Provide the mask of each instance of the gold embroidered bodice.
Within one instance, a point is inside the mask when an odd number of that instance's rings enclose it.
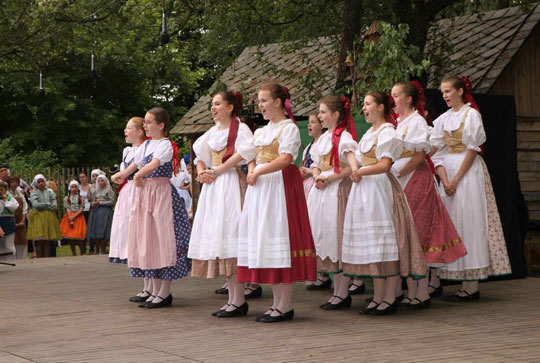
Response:
[[[271,162],[279,157],[279,146],[278,139],[285,127],[288,126],[288,123],[281,128],[280,128],[276,135],[272,141],[269,145],[255,146],[257,154],[256,160],[256,164],[262,164]]]
[[[324,172],[333,168],[333,165],[330,165],[331,154],[331,150],[328,154],[324,155],[320,155],[320,170]],[[339,167],[340,169],[344,168],[348,166],[348,164],[341,161],[339,161]]]
[[[376,164],[378,162],[376,156],[376,152],[377,140],[375,140],[375,142],[371,149],[366,153],[361,153],[361,160],[362,166],[368,166]]]
[[[462,153],[466,149],[466,145],[464,145],[462,141],[464,126],[464,122],[468,113],[471,108],[469,108],[464,114],[461,121],[460,127],[450,133],[444,130],[444,139],[450,154],[457,154]]]
[[[220,151],[215,151],[211,150],[212,164],[213,167],[218,166],[223,164],[222,159],[226,152],[227,146]]]

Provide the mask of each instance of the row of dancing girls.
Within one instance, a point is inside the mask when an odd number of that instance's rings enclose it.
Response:
[[[361,313],[380,315],[395,311],[398,303],[395,294],[400,275],[405,276],[424,277],[427,270],[416,231],[401,187],[389,172],[393,162],[401,154],[402,142],[396,137],[393,125],[389,122],[390,112],[388,96],[381,92],[369,92],[365,97],[363,109],[367,122],[373,125],[364,135],[358,144],[354,139],[356,133],[350,110],[349,100],[345,97],[329,96],[322,99],[319,106],[319,118],[328,131],[319,138],[313,158],[315,187],[309,192],[308,203],[312,231],[317,249],[318,271],[332,274],[334,278],[334,295],[320,307],[326,310],[334,310],[352,306],[349,287],[351,277],[371,277],[374,282],[374,298]],[[354,183],[351,187],[351,178]]]
[[[314,280],[316,272],[315,253],[300,173],[293,163],[297,156],[300,144],[300,134],[292,116],[289,91],[279,84],[265,84],[258,90],[258,106],[268,125],[256,130],[254,134],[236,116],[242,106],[241,97],[237,92],[221,92],[215,95],[212,102],[212,113],[217,124],[194,143],[194,150],[197,155],[197,172],[199,180],[203,185],[195,218],[188,256],[193,258],[193,276],[213,278],[223,274],[227,277],[229,292],[229,302],[211,315],[222,318],[245,316],[250,308],[245,301],[243,283],[272,284],[273,304],[266,312],[255,317],[256,321],[267,323],[279,322],[293,319],[293,282]],[[248,163],[248,177],[238,170],[239,165]],[[248,183],[243,197],[244,178]]]
[[[171,281],[187,276],[191,263],[187,256],[188,245],[191,229],[185,206],[176,189],[170,182],[175,165],[178,161],[174,144],[166,137],[167,127],[170,123],[170,117],[166,110],[157,107],[149,110],[145,115],[143,123],[145,134],[149,139],[143,142],[133,154],[133,160],[125,169],[114,175],[114,181],[120,184],[131,175],[136,188],[134,201],[129,214],[127,249],[127,262],[131,276],[145,279],[145,293],[136,295],[145,299],[138,307],[152,309],[166,307],[172,305]]]
[[[347,114],[346,100],[329,97],[321,101],[319,118],[330,130],[318,140],[314,160],[322,160],[314,163],[315,187],[309,194],[308,203],[320,270],[334,274],[334,296],[320,308],[332,310],[350,306],[351,302],[341,272],[345,270],[345,276],[374,277],[375,295],[362,313],[381,314],[396,311],[398,300],[393,289],[398,285],[397,275],[407,276],[408,294],[402,304],[414,309],[429,307],[431,302],[427,278],[422,276],[423,258],[433,267],[442,267],[440,276],[457,280],[465,280],[459,292],[448,299],[452,301],[469,301],[479,297],[477,280],[510,272],[508,260],[487,168],[480,158],[484,178],[476,178],[486,191],[478,194],[490,202],[490,210],[480,210],[487,203],[477,202],[469,196],[464,199],[474,203],[474,209],[491,224],[488,240],[472,236],[469,230],[478,223],[464,226],[461,216],[466,208],[462,199],[460,211],[448,208],[453,213],[451,219],[445,206],[458,200],[452,198],[454,191],[445,186],[444,205],[435,187],[434,180],[425,155],[431,151],[430,132],[423,116],[422,91],[418,84],[398,83],[392,89],[395,105],[394,110],[400,114],[395,132],[387,121],[391,106],[382,92],[371,92],[366,97],[363,108],[367,122],[374,124],[360,142],[359,158],[363,166],[352,177],[363,188],[355,188],[356,196],[352,192],[347,205],[347,213],[356,208],[357,213],[369,212],[359,220],[348,219],[345,225],[335,213],[322,213],[317,206],[324,204],[324,210],[340,210],[339,206],[346,198],[344,193],[338,194],[329,187],[329,183],[339,181],[341,188],[348,173],[346,164],[340,165],[346,157],[347,145],[339,143],[335,125],[341,122],[341,129],[345,126],[343,114]],[[470,91],[456,83],[459,79],[454,77],[442,83],[443,92],[454,94],[454,98],[444,97],[452,108],[447,114],[465,108],[463,94],[471,100]],[[478,118],[465,134],[470,150],[480,150],[479,146],[486,140]],[[387,188],[370,188],[366,175],[380,175],[379,187],[387,184]],[[470,266],[482,259],[485,267],[479,271],[461,270],[455,266]],[[468,172],[464,167],[454,166],[453,183],[457,182]],[[438,167],[442,186],[449,184],[439,157]],[[345,246],[340,245],[339,232],[345,228]],[[452,219],[466,237],[467,244],[461,240]],[[464,118],[453,126],[464,129],[468,119]],[[457,143],[455,139],[447,132],[445,143]],[[405,193],[411,212],[403,204],[402,188]],[[396,208],[401,203],[402,217],[396,219]],[[392,223],[397,233],[383,233]],[[332,148],[327,143],[331,131],[334,144]],[[392,166],[392,175],[381,176]],[[348,161],[354,170],[355,157]],[[477,233],[486,235],[481,225]],[[441,287],[433,286],[434,291],[441,291]],[[378,242],[369,246],[370,239]],[[335,154],[339,150],[340,162]],[[392,203],[394,216],[390,215]],[[393,263],[398,258],[399,266]],[[467,147],[461,146],[461,153]],[[391,191],[386,179],[390,181]],[[470,151],[470,157],[476,154]],[[334,163],[328,163],[329,157]]]

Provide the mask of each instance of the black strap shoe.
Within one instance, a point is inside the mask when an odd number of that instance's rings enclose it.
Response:
[[[130,302],[141,303],[146,301],[151,294],[151,293],[145,290],[144,290],[139,293],[142,293],[147,294],[147,296],[140,296],[136,295],[130,298],[129,299]]]
[[[410,309],[415,310],[425,309],[430,307],[431,305],[431,298],[426,299],[428,300],[421,301],[420,299],[416,298],[414,298],[408,306]],[[417,303],[412,303],[412,301],[414,301]]]
[[[334,295],[333,297],[340,299],[340,302],[336,304],[328,303],[321,306],[322,309],[327,310],[338,310],[344,308],[350,308],[350,307],[352,303],[352,299],[350,295],[349,295],[345,298],[341,298],[340,296]]]
[[[235,309],[230,311],[224,310],[218,313],[216,317],[222,318],[226,318],[240,316],[246,316],[249,308],[247,301],[244,304],[239,307],[233,304],[229,305],[235,307]]]
[[[359,314],[362,315],[369,315],[371,311],[377,308],[379,304],[375,302],[375,305],[371,307],[368,307],[369,305],[359,311]],[[371,303],[372,301],[368,302]]]
[[[265,313],[260,315],[259,315],[254,318],[254,321],[259,322],[261,322],[262,318],[266,316],[268,316],[272,313],[267,314]],[[272,308],[267,309],[271,311],[271,312],[276,311],[274,310],[276,309]]]
[[[137,306],[140,308],[146,308],[149,303],[150,305],[151,301],[145,300],[145,302]],[[150,295],[147,299],[151,297],[154,298],[157,296],[151,295]]]
[[[258,287],[254,289],[250,287],[247,287],[245,288],[251,291],[249,294],[243,296],[246,299],[260,298],[262,295],[262,288],[263,287],[259,286]]]
[[[442,285],[439,285],[436,289],[434,286],[430,285],[428,285],[428,288],[433,288],[434,290],[430,293],[429,294],[431,298],[440,296],[443,294],[443,290]]]
[[[289,320],[293,320],[294,316],[294,309],[289,311],[290,312],[282,313],[280,310],[276,309],[274,310],[281,314],[277,316],[275,316],[267,315],[262,318],[260,322],[267,323],[272,323],[285,321]]]
[[[318,279],[316,280],[321,281],[321,284],[314,284],[316,283],[307,286],[306,289],[312,291],[321,290],[330,289],[332,285],[332,281],[329,277],[327,280]]]
[[[211,314],[213,316],[217,316],[218,314],[219,313],[226,310],[226,308],[224,309],[220,309],[216,311]],[[230,304],[227,304],[227,308],[229,305]]]
[[[370,315],[386,315],[392,313],[396,313],[399,303],[396,299],[393,303],[389,303],[385,301],[382,301],[377,308],[370,311]],[[386,308],[382,309],[378,309],[378,307],[382,305],[383,304],[389,305]]]
[[[445,301],[452,302],[464,302],[475,301],[479,299],[480,295],[479,291],[475,291],[477,292],[471,294],[464,290],[460,290],[455,294],[448,297],[444,299]],[[457,293],[462,292],[466,294],[465,295],[461,296]]]
[[[158,296],[156,296],[160,298],[163,300],[155,304],[153,301],[147,304],[146,307],[148,309],[154,309],[158,308],[169,307],[172,305],[172,301],[173,299],[172,294],[170,294],[165,298]]]
[[[349,289],[348,291],[350,295],[362,294],[366,291],[364,290],[366,289],[365,284],[359,285],[352,283],[349,285]],[[355,287],[352,289],[351,291],[351,287]]]

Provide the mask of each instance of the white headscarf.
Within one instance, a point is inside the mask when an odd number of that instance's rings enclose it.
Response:
[[[34,178],[31,184],[34,189],[38,188],[37,187],[37,184],[38,180],[43,179],[47,184],[47,180],[43,174],[37,174]]]
[[[95,185],[96,191],[100,191],[102,190],[106,192],[109,190],[112,190],[111,186],[109,181],[105,175],[99,175],[96,179],[96,181]],[[98,181],[99,179],[103,179],[105,181],[106,185],[104,189],[102,189],[99,185]]]
[[[91,175],[90,175],[92,178],[92,175],[97,174],[98,176],[102,175],[106,175],[106,173],[99,169],[95,169],[91,171]]]
[[[70,190],[72,185],[76,185],[79,190],[80,190],[80,184],[75,180],[73,180],[69,183],[68,190]]]

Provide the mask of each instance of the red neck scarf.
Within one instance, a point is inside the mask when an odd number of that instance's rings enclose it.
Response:
[[[223,163],[229,158],[233,155],[235,148],[235,144],[237,137],[240,122],[237,116],[233,115],[229,128],[229,132],[227,142],[227,148],[222,160]]]
[[[348,129],[352,136],[355,141],[357,140],[357,134],[355,125],[350,110],[350,101],[347,97],[343,96],[339,100],[344,103],[345,116],[338,126],[333,130],[332,135],[332,147],[330,161],[330,165],[334,165],[334,173],[339,173],[339,146],[342,133],[348,128]]]

